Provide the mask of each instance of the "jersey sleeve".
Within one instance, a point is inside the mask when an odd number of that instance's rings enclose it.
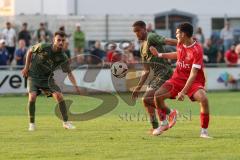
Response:
[[[38,53],[42,51],[43,49],[43,44],[41,43],[37,43],[39,44],[34,45],[31,47],[31,51],[34,53]]]
[[[160,45],[165,45],[165,37],[159,35],[155,33],[149,33],[148,37],[148,41],[150,44],[151,45],[157,46]]]
[[[193,63],[192,67],[199,69],[201,69],[203,66],[203,51],[199,46],[199,48],[194,50],[195,52],[196,53],[192,55],[194,55]]]

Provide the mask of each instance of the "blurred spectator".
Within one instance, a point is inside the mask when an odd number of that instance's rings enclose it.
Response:
[[[76,24],[76,29],[74,33],[73,34],[74,47],[75,55],[78,55],[83,53],[85,44],[85,34],[81,31],[81,27],[79,23]]]
[[[155,33],[155,31],[154,31],[151,23],[148,23],[146,29],[147,27],[147,32],[150,32]]]
[[[130,47],[131,47],[131,43],[125,42],[122,44],[123,52],[124,52],[123,57],[123,61],[127,63],[136,63],[136,61],[134,57],[133,53]]]
[[[207,39],[206,44],[204,48],[204,53],[208,58],[207,64],[208,63],[220,63],[221,58],[222,56],[221,52],[220,52],[215,44],[213,44],[211,39]]]
[[[138,61],[142,59],[141,58],[140,52],[141,51],[137,50],[136,49],[134,42],[131,42],[129,48],[130,52],[132,52],[135,59],[136,60]]]
[[[220,64],[221,63],[225,63],[225,62],[224,47],[222,43],[222,40],[220,38],[220,33],[218,32],[212,32],[211,36],[210,40],[211,39],[212,44],[216,46],[221,54]]]
[[[65,32],[65,25],[64,27],[63,25],[59,27],[59,31]]]
[[[5,45],[8,52],[9,60],[10,65],[14,57],[14,55],[16,44],[16,32],[12,27],[11,23],[9,22],[6,23],[6,28],[4,29],[2,33],[3,37],[3,38],[5,41]]]
[[[5,40],[4,39],[0,39],[0,66],[4,65],[8,65],[9,59],[8,53],[5,47]]]
[[[238,62],[238,55],[235,51],[235,46],[234,43],[228,51],[226,51],[225,56],[225,61],[228,66],[236,66]]]
[[[64,44],[64,51],[68,58],[71,58],[71,52],[69,48],[69,40],[68,42],[67,38]]]
[[[101,43],[100,41],[96,41],[94,46],[90,53],[92,55],[88,57],[88,62],[91,64],[97,64],[101,63],[104,58],[106,53],[105,52],[101,47]]]
[[[116,50],[117,46],[115,43],[110,43],[107,47],[108,50],[106,56],[106,61],[108,62],[112,62],[112,60],[113,54],[117,52]]]
[[[230,48],[233,43],[233,38],[234,38],[233,34],[233,30],[230,26],[230,25],[229,21],[226,21],[225,23],[225,27],[221,30],[220,34],[220,38],[222,39],[224,47],[224,52],[225,52],[230,49]]]
[[[18,42],[20,40],[24,40],[27,48],[28,46],[29,48],[31,41],[31,35],[29,31],[27,30],[28,24],[27,23],[23,23],[22,26],[22,30],[19,32],[18,37]]]
[[[123,57],[123,53],[117,50],[114,52],[113,53],[112,57],[111,62],[115,62],[122,61]]]
[[[20,41],[19,39],[18,48],[17,50],[16,48],[15,55],[16,65],[24,65],[25,63],[25,57],[27,50],[25,42],[22,38]]]
[[[202,44],[203,47],[205,40],[205,39],[204,35],[202,31],[202,28],[200,27],[198,27],[194,36],[198,42]]]
[[[67,34],[65,29],[65,25],[64,27],[63,25],[59,27],[59,31],[61,31],[65,33],[67,38],[71,37],[71,34]]]
[[[44,42],[49,42],[51,37],[51,35],[49,31],[47,29],[44,23],[42,23],[44,22],[40,23],[40,26],[36,33],[36,37],[38,42],[40,43],[41,42],[46,43]]]

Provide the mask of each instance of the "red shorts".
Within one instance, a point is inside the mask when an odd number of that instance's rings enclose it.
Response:
[[[161,86],[165,88],[170,92],[172,100],[173,99],[175,99],[179,92],[181,92],[185,85],[185,83],[180,81],[172,80],[174,79],[170,79],[168,80]],[[200,82],[194,82],[190,88],[189,89],[187,93],[188,97],[193,101],[195,101],[193,97],[193,94],[200,89],[204,89],[204,84]]]

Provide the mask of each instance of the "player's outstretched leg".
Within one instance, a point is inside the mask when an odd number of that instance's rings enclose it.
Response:
[[[60,111],[62,116],[63,122],[63,128],[68,129],[74,129],[77,128],[73,125],[72,124],[72,123],[68,121],[68,114],[67,112],[65,100],[64,101],[62,93],[58,92],[56,92],[52,93],[52,94],[54,98],[58,103]]]
[[[176,122],[176,118],[177,114],[176,110],[171,111],[166,105],[164,101],[166,101],[164,100],[171,97],[170,91],[169,93],[168,89],[163,86],[161,88],[155,92],[154,98],[155,106],[157,107],[157,111],[159,116],[160,123],[161,121],[160,127],[159,127],[153,131],[153,135],[159,135],[163,133],[163,131],[168,130],[169,128],[169,124],[167,119],[167,115],[169,115],[172,117],[170,118],[171,128]],[[173,122],[174,120],[174,124]]]
[[[144,95],[142,99],[144,106],[145,107],[150,119],[150,122],[152,126],[151,132],[151,134],[153,130],[159,127],[158,120],[156,116],[155,110],[156,108],[154,102],[154,98],[155,90],[153,89],[149,90],[147,90]]]
[[[210,137],[209,136],[208,132],[207,128],[208,130],[209,120],[209,105],[207,96],[205,90],[201,89],[199,89],[195,94],[194,92],[193,98],[199,102],[200,106],[200,116],[201,126],[201,130],[200,137],[205,138],[212,138]]]
[[[36,129],[35,124],[35,104],[37,96],[38,95],[34,92],[29,92],[28,107],[29,123],[29,129],[27,130],[32,131],[34,131]]]

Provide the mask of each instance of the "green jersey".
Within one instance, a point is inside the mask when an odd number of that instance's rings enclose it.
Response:
[[[40,43],[33,46],[32,47],[32,57],[30,66],[29,71],[29,77],[33,78],[42,79],[48,79],[52,77],[53,77],[53,72],[60,67],[61,68],[63,72],[70,72],[71,70],[68,62],[68,58],[66,54],[62,51],[63,52],[54,52],[52,49],[52,44],[46,43]]]
[[[159,51],[157,52],[164,53],[165,51],[163,45],[165,45],[165,37],[159,35],[155,33],[148,33],[147,40],[142,42],[142,44],[140,50],[143,62],[157,62],[164,63],[168,64],[166,59],[164,59],[153,56],[149,49],[152,45],[153,46]]]
[[[151,88],[155,88],[159,87],[163,83],[171,77],[172,73],[172,69],[171,65],[168,61],[167,59],[160,58],[153,55],[152,54],[149,49],[152,45],[154,47],[159,51],[157,52],[164,53],[165,51],[163,45],[165,45],[165,37],[159,35],[155,33],[148,33],[147,40],[143,41],[141,45],[140,51],[143,63],[149,63],[150,66],[153,71],[154,75],[154,77],[150,84]]]

